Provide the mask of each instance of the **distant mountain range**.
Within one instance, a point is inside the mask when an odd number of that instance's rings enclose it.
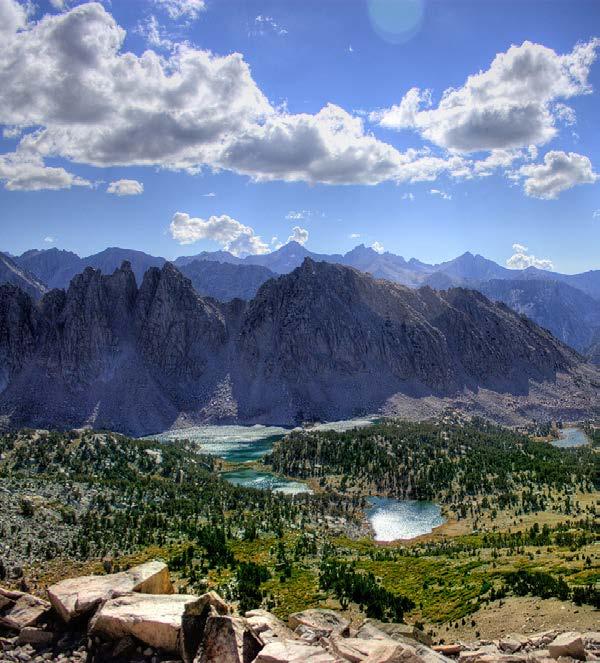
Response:
[[[110,275],[89,267],[73,278],[67,290],[53,289],[37,301],[13,284],[0,285],[0,426],[75,427],[87,425],[138,434],[203,422],[274,423],[293,425],[302,421],[340,419],[377,411],[414,416],[430,415],[452,404],[509,424],[536,418],[593,416],[599,412],[600,371],[583,362],[579,355],[525,317],[475,291],[459,287],[437,292],[427,287],[415,289],[374,278],[354,268],[307,259],[291,273],[267,280],[250,301],[236,300],[226,303],[198,295],[191,282],[171,263],[149,268],[138,287],[132,266],[127,261]]]
[[[271,253],[240,258],[225,251],[206,252],[178,258],[173,262],[191,281],[198,293],[224,301],[252,298],[263,283],[275,275],[288,273],[300,266],[306,257],[316,262],[336,263],[353,267],[380,279],[385,279],[414,288],[427,285],[439,291],[458,286],[475,289],[527,316],[548,329],[558,338],[597,361],[600,332],[600,269],[573,275],[567,275],[531,267],[523,270],[507,269],[484,257],[467,253],[447,262],[431,265],[412,258],[408,260],[389,252],[380,253],[361,244],[345,254],[315,254],[296,242],[291,242]],[[73,253],[52,248],[45,250],[33,250],[16,257],[3,256],[4,261],[13,267],[0,268],[0,281],[18,284],[33,297],[39,297],[49,288],[67,288],[71,279],[89,266],[109,275],[125,261],[130,263],[137,282],[141,282],[146,271],[151,267],[162,267],[167,260],[138,251],[111,247],[100,253],[82,258]]]

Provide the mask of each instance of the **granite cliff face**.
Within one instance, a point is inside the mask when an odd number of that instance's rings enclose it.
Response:
[[[37,305],[14,285],[0,287],[0,422],[5,425],[62,426],[93,425],[140,435],[200,421],[294,423],[309,419],[336,419],[379,410],[401,395],[416,399],[439,399],[485,390],[508,395],[521,409],[534,384],[543,384],[546,401],[535,406],[551,411],[569,391],[569,400],[582,410],[593,408],[600,384],[598,373],[583,364],[582,358],[529,320],[475,292],[460,288],[437,292],[427,287],[416,290],[373,278],[354,269],[306,259],[293,273],[265,282],[251,302],[236,300],[227,304],[197,295],[190,281],[171,264],[149,269],[139,287],[128,262],[108,276],[90,267],[73,279],[67,291],[51,290]]]

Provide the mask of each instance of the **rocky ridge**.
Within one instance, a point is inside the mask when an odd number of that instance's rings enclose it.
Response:
[[[342,615],[330,609],[310,609],[290,615],[287,624],[263,609],[249,610],[242,617],[214,591],[196,596],[175,594],[166,564],[154,561],[114,574],[66,579],[48,588],[49,601],[21,592],[0,588],[0,660],[26,663],[30,661],[103,662],[182,661],[186,663],[317,663],[449,663],[454,660],[464,663],[543,663],[600,660],[600,634],[552,631],[527,636],[515,634],[493,641],[432,645],[426,634],[412,625],[383,623],[370,618],[355,627]]]
[[[89,267],[73,279],[67,291],[52,290],[37,304],[13,285],[0,286],[0,424],[41,428],[93,426],[140,435],[197,422],[281,423],[292,424],[307,420],[335,420],[392,408],[400,395],[417,402],[489,391],[508,397],[511,403],[495,409],[518,411],[520,417],[565,418],[565,405],[582,419],[596,408],[600,377],[580,356],[526,318],[463,287],[438,292],[426,287],[417,290],[371,277],[352,268],[308,260],[290,274],[265,282],[251,302],[235,300],[227,304],[199,296],[190,282],[171,263],[148,269],[139,288],[129,262],[108,275]],[[531,399],[537,385],[541,385],[535,399]]]

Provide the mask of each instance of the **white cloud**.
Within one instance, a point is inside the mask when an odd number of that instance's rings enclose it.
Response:
[[[46,236],[43,241],[46,243],[54,243],[56,239],[50,236]]]
[[[168,15],[171,19],[176,20],[184,19],[190,21],[198,19],[200,15],[206,8],[205,0],[153,0],[154,4]]]
[[[190,217],[188,213],[176,212],[172,218],[169,229],[172,237],[181,244],[190,244],[203,239],[208,239],[216,241],[226,250],[237,256],[252,254],[263,254],[269,251],[268,247],[251,227],[244,225],[227,215],[213,216],[206,219]]]
[[[380,254],[383,254],[385,250],[383,245],[380,242],[376,241],[372,243],[371,248],[375,251]]]
[[[284,36],[288,33],[287,29],[280,25],[271,16],[259,15],[255,19],[253,29],[250,31],[252,35],[257,35],[261,36],[269,33],[273,33],[280,36]]]
[[[19,30],[23,29],[27,25],[28,15],[30,7],[15,0],[0,0],[0,35],[3,39],[11,37]]]
[[[533,267],[544,270],[553,270],[553,262],[549,259],[542,259],[528,253],[528,248],[521,244],[515,243],[512,247],[515,252],[511,257],[506,260],[506,265],[512,269],[525,269],[529,267]]]
[[[309,236],[309,232],[305,229],[298,226],[294,226],[292,230],[292,234],[288,237],[287,242],[295,241],[303,246],[307,241]]]
[[[562,103],[557,103],[554,108],[555,117],[566,125],[569,126],[576,124],[576,114],[574,110],[570,107]]]
[[[144,190],[144,185],[140,181],[129,179],[121,179],[116,181],[110,182],[107,188],[107,193],[119,196],[129,196],[142,194]]]
[[[430,189],[429,192],[431,195],[438,196],[445,200],[450,200],[452,199],[452,195],[444,191],[436,189]]]
[[[12,153],[0,154],[0,180],[8,191],[31,191],[68,189],[74,186],[91,186],[90,182],[71,173],[60,167],[47,167],[38,156],[17,151]]]
[[[407,192],[402,195],[402,199],[411,201],[411,202],[415,200],[415,197],[413,193],[411,192]]]
[[[361,237],[361,234],[359,233],[351,233],[349,236],[349,238],[353,239],[357,239]]]
[[[0,124],[34,129],[20,140],[23,148],[42,157],[58,157],[95,166],[149,165],[197,173],[205,167],[230,170],[247,175],[256,181],[275,180],[317,182],[331,184],[375,184],[385,181],[422,181],[456,169],[456,159],[434,157],[425,151],[409,150],[402,153],[365,131],[362,120],[331,104],[315,114],[291,114],[271,104],[253,80],[249,67],[240,54],[234,53],[223,57],[182,44],[174,44],[171,52],[162,57],[150,49],[139,56],[122,50],[125,33],[101,4],[88,2],[59,15],[47,15],[24,31],[13,32],[0,53]]]
[[[398,129],[413,128],[429,141],[443,148],[466,152],[487,151],[497,149],[510,149],[544,144],[556,135],[555,120],[572,119],[571,110],[563,105],[555,105],[557,101],[592,92],[587,80],[590,68],[595,59],[600,40],[593,38],[590,42],[577,44],[570,53],[560,55],[550,48],[526,41],[521,46],[512,46],[504,53],[497,54],[488,69],[468,77],[463,86],[445,90],[437,107],[429,109],[431,98],[429,90],[410,89],[398,105],[373,114],[372,119],[385,127]]]
[[[201,195],[203,195],[203,197],[216,197],[216,194],[213,192],[209,192]]]
[[[169,50],[173,47],[173,42],[169,37],[164,27],[162,26],[154,15],[151,15],[144,20],[139,22],[134,31],[146,39],[147,43],[151,46],[158,48]]]
[[[600,209],[598,209],[594,211],[592,215],[593,218],[600,218]]]
[[[588,157],[572,152],[568,153],[561,151],[550,151],[544,157],[544,162],[539,164],[532,164],[523,166],[517,171],[516,176],[525,178],[523,184],[525,192],[528,196],[544,199],[556,199],[558,194],[579,184],[594,183],[598,178],[598,174],[594,173],[591,162]]]

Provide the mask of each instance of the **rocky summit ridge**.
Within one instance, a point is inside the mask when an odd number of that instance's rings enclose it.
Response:
[[[36,302],[13,284],[0,285],[0,426],[101,427],[137,435],[200,422],[274,423],[293,424],[308,420],[330,420],[377,412],[400,412],[409,402],[411,409],[428,414],[451,401],[467,403],[471,409],[505,422],[510,416],[581,418],[597,409],[600,374],[576,353],[530,320],[472,290],[457,288],[437,292],[429,287],[414,289],[374,278],[354,268],[306,259],[294,272],[266,281],[252,300],[223,303],[197,294],[191,283],[172,263],[146,270],[140,286],[128,261],[110,275],[89,267],[73,278],[67,290],[52,290]]]
[[[494,641],[433,645],[428,635],[414,625],[385,623],[370,618],[354,625],[341,614],[329,609],[309,609],[291,614],[286,624],[265,609],[252,609],[240,615],[213,590],[199,596],[176,593],[166,565],[159,561],[152,561],[117,573],[67,578],[47,588],[47,600],[21,591],[0,588],[0,660],[18,663],[50,661],[101,663],[111,661],[116,663],[165,661],[191,663],[375,663],[548,663],[600,660],[600,633],[586,633],[551,631],[527,635],[513,634]]]

